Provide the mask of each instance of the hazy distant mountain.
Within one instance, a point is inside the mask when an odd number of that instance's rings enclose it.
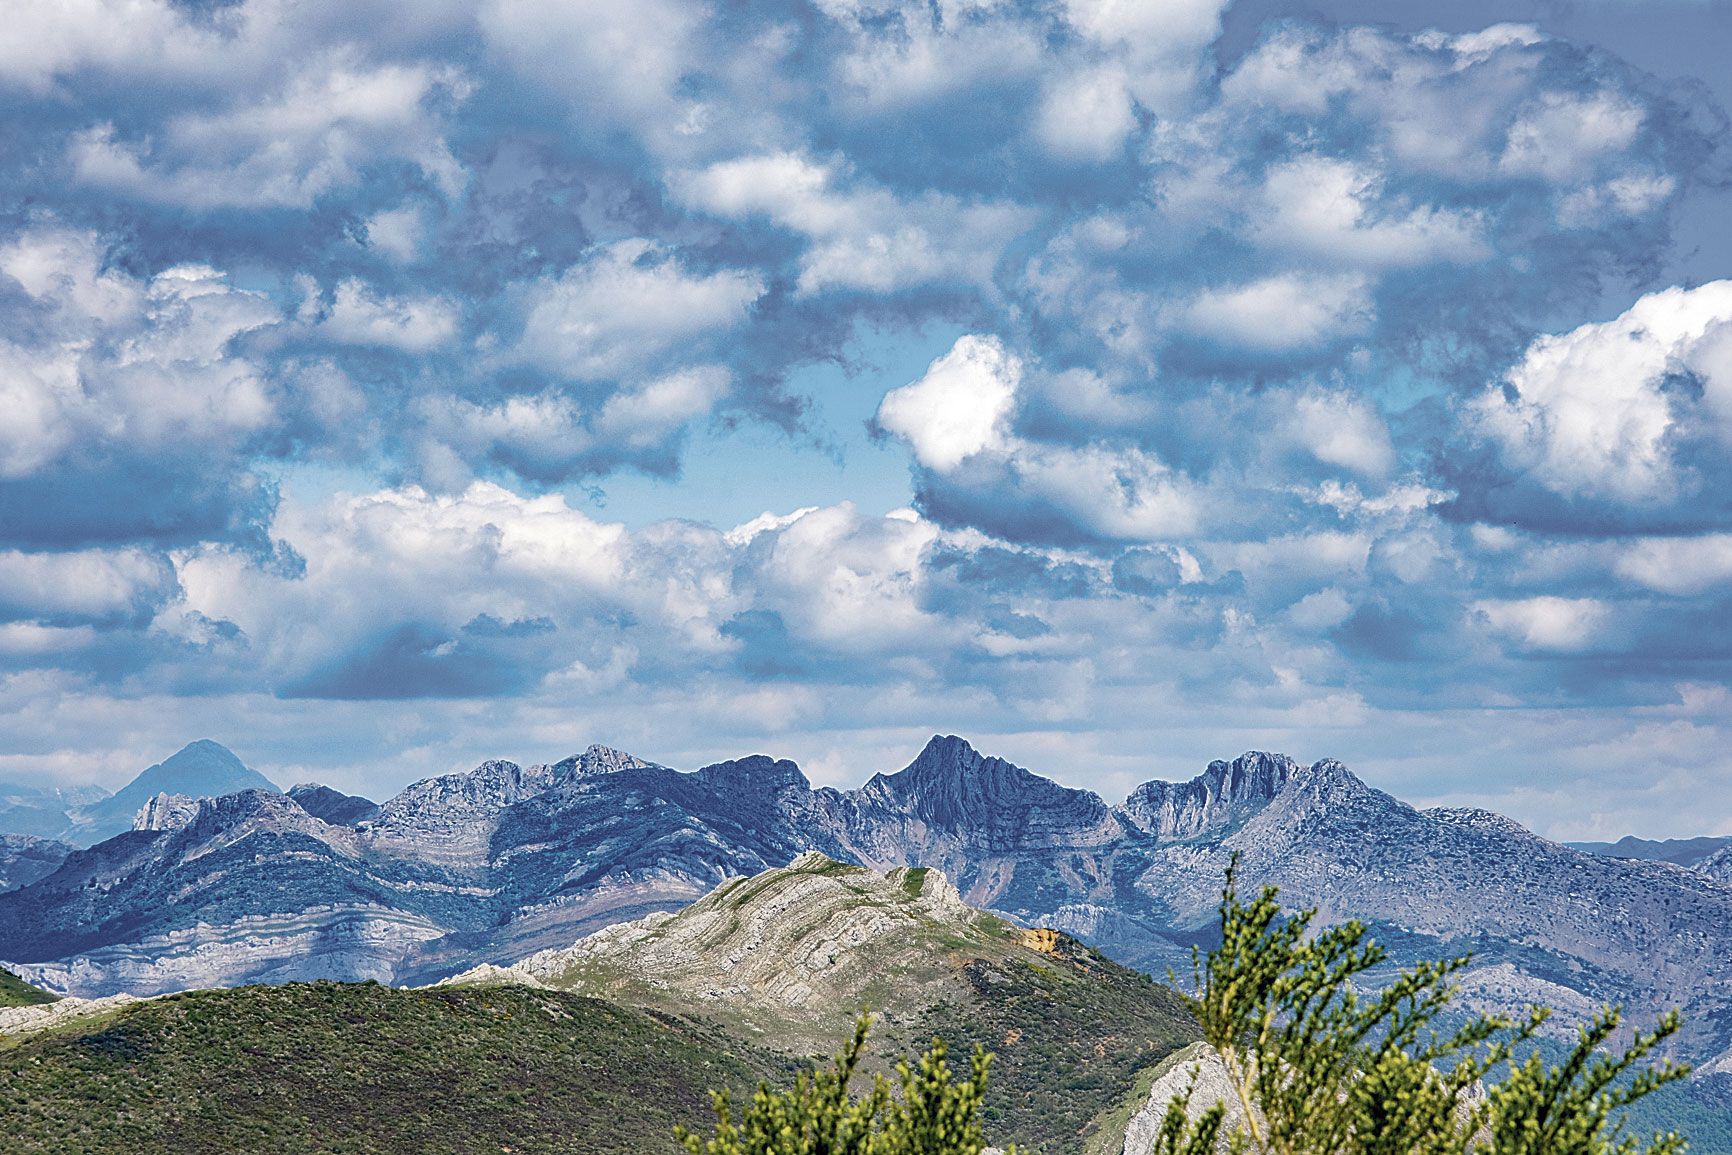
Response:
[[[1627,836],[1615,842],[1571,842],[1564,844],[1574,849],[1601,855],[1652,861],[1668,862],[1688,868],[1695,868],[1718,851],[1732,845],[1732,837],[1698,837],[1657,841]]]
[[[158,793],[192,798],[216,797],[253,788],[277,793],[278,789],[268,778],[246,767],[231,751],[210,739],[196,740],[160,763],[147,768],[113,795],[97,787],[79,787],[60,790],[0,784],[0,833],[28,834],[87,847],[132,829],[137,812]]]
[[[959,738],[935,738],[908,767],[851,791],[812,788],[794,763],[756,756],[683,773],[598,747],[562,762],[524,767],[503,761],[414,784],[358,825],[332,825],[286,797],[257,790],[201,802],[171,829],[135,831],[70,856],[52,876],[0,896],[0,954],[35,982],[83,994],[323,977],[426,981],[484,962],[507,963],[614,923],[684,906],[726,879],[784,865],[808,849],[879,870],[916,865],[942,868],[969,903],[1067,931],[1155,974],[1187,962],[1189,944],[1209,938],[1226,862],[1239,852],[1247,884],[1278,883],[1287,902],[1369,922],[1399,960],[1475,951],[1464,994],[1472,1005],[1509,1010],[1537,1000],[1578,1015],[1606,1000],[1626,1003],[1639,1020],[1675,1004],[1687,1008],[1690,1054],[1713,1060],[1732,1050],[1732,887],[1670,864],[1588,855],[1538,838],[1505,817],[1474,809],[1417,810],[1364,784],[1337,761],[1306,765],[1261,752],[1215,764],[1189,783],[1147,783],[1118,806],[977,752]]]
[[[131,829],[135,815],[146,802],[159,793],[197,798],[215,797],[254,789],[277,793],[278,787],[267,778],[245,766],[231,751],[210,739],[196,740],[160,763],[147,768],[117,792],[74,813],[73,840],[87,846]]]
[[[73,822],[72,816],[79,808],[95,803],[108,796],[107,790],[92,786],[61,788],[45,787],[10,781],[0,781],[0,834],[13,834],[47,838],[63,835]]]

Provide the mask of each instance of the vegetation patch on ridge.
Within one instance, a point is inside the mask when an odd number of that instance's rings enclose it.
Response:
[[[0,967],[0,1007],[12,1007],[47,1004],[57,1001],[56,996],[30,985],[8,970]]]
[[[675,1153],[674,1126],[695,1124],[709,1115],[709,1088],[746,1091],[762,1080],[786,1082],[791,1065],[702,1023],[563,993],[513,986],[395,990],[373,984],[318,983],[188,993],[137,1004],[110,1018],[30,1037],[0,1054],[0,1128],[8,1155],[79,1152],[137,1155],[233,1155],[240,1152],[318,1152],[333,1155],[468,1155],[481,1152]]]

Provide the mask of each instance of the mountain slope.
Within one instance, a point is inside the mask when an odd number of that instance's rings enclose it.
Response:
[[[55,996],[31,986],[7,970],[0,968],[0,1008],[39,1005],[55,1002]]]
[[[380,806],[365,797],[345,794],[320,784],[306,783],[292,786],[287,792],[288,796],[314,817],[333,825],[352,826],[377,816]]]
[[[74,849],[71,845],[57,841],[16,834],[0,834],[0,892],[27,885],[51,874]]]
[[[522,988],[395,990],[371,984],[313,984],[195,992],[126,1006],[106,1017],[0,1044],[0,1130],[12,1155],[77,1151],[103,1155],[232,1155],[243,1152],[393,1155],[471,1155],[482,1152],[676,1153],[673,1125],[699,1126],[710,1118],[707,1092],[714,1087],[745,1093],[761,1079],[788,1081],[788,1063],[700,1022],[659,1016],[560,992]]]
[[[864,1005],[880,1016],[876,1044],[879,1055],[912,1051],[935,1034],[964,1056],[978,1043],[997,1053],[985,1108],[995,1141],[1032,1151],[1077,1151],[1091,1135],[1099,1117],[1133,1088],[1137,1074],[1195,1036],[1195,1026],[1177,994],[1052,931],[1025,931],[965,904],[939,871],[903,867],[884,875],[808,852],[786,867],[731,881],[676,914],[659,914],[596,932],[569,948],[539,953],[508,969],[482,968],[453,982],[531,982],[669,1012],[704,1014],[784,1052],[799,1055],[831,1050]]]

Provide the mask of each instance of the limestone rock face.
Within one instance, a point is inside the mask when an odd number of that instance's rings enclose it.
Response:
[[[596,995],[617,995],[622,987],[642,984],[659,991],[680,992],[696,1004],[724,1004],[734,1011],[753,1005],[780,1011],[854,1009],[869,1002],[865,992],[896,974],[903,983],[930,966],[935,927],[973,928],[978,916],[939,871],[898,868],[884,875],[809,851],[783,868],[728,882],[678,913],[659,912],[597,931],[568,948],[537,952],[511,968],[470,971],[455,981],[520,977]]]
[[[1202,776],[1187,783],[1148,782],[1134,790],[1122,810],[1136,827],[1162,840],[1187,841],[1227,834],[1268,804],[1302,769],[1292,759],[1253,751],[1229,762],[1213,761]]]
[[[1695,869],[1707,877],[1721,883],[1732,886],[1732,847],[1726,847],[1712,854],[1698,864]]]
[[[1154,1151],[1161,1127],[1172,1101],[1190,1091],[1190,1097],[1186,1105],[1186,1119],[1193,1124],[1214,1104],[1223,1103],[1226,1111],[1215,1145],[1216,1152],[1228,1152],[1230,1135],[1244,1127],[1246,1114],[1232,1088],[1225,1065],[1216,1051],[1206,1043],[1197,1042],[1170,1057],[1161,1066],[1165,1069],[1156,1078],[1146,1102],[1130,1119],[1122,1149],[1123,1155],[1149,1155]]]
[[[181,794],[158,793],[142,806],[133,821],[133,831],[166,832],[179,829],[189,824],[197,817],[199,809],[198,800]]]

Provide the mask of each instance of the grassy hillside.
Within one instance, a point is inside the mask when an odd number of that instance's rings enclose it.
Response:
[[[1011,955],[994,962],[975,958],[961,967],[974,997],[931,1007],[923,1016],[917,1036],[937,1035],[956,1051],[967,1053],[977,1043],[996,1054],[984,1109],[988,1136],[998,1143],[1014,1140],[1020,1151],[1073,1153],[1093,1144],[1103,1120],[1120,1130],[1112,1149],[1122,1142],[1123,1119],[1113,1110],[1134,1093],[1140,1074],[1196,1037],[1196,1028],[1177,993],[1060,935],[1045,944],[1051,953],[1045,963]]]
[[[863,1005],[881,1016],[872,1048],[877,1063],[920,1049],[935,1035],[964,1057],[977,1042],[996,1054],[985,1105],[988,1140],[1040,1155],[1079,1151],[1133,1089],[1139,1072],[1196,1037],[1196,1027],[1178,994],[1056,932],[1024,930],[964,904],[937,871],[901,870],[885,875],[808,854],[789,866],[726,884],[679,913],[608,931],[566,951],[551,951],[524,961],[517,973],[552,985],[668,1013],[696,1013],[716,1018],[735,1034],[799,1056],[834,1050]]]
[[[673,1152],[672,1127],[708,1121],[708,1087],[750,1088],[760,1079],[792,1080],[787,1061],[726,1039],[714,1028],[561,993],[511,987],[403,991],[367,984],[316,983],[190,993],[139,1004],[98,1022],[23,1039],[0,1052],[0,1132],[8,1155],[71,1152],[182,1155],[318,1152],[333,1155],[473,1155],[480,1152]]]
[[[24,982],[11,972],[0,967],[0,1007],[11,1007],[44,1004],[56,1001],[56,996],[40,990]]]

